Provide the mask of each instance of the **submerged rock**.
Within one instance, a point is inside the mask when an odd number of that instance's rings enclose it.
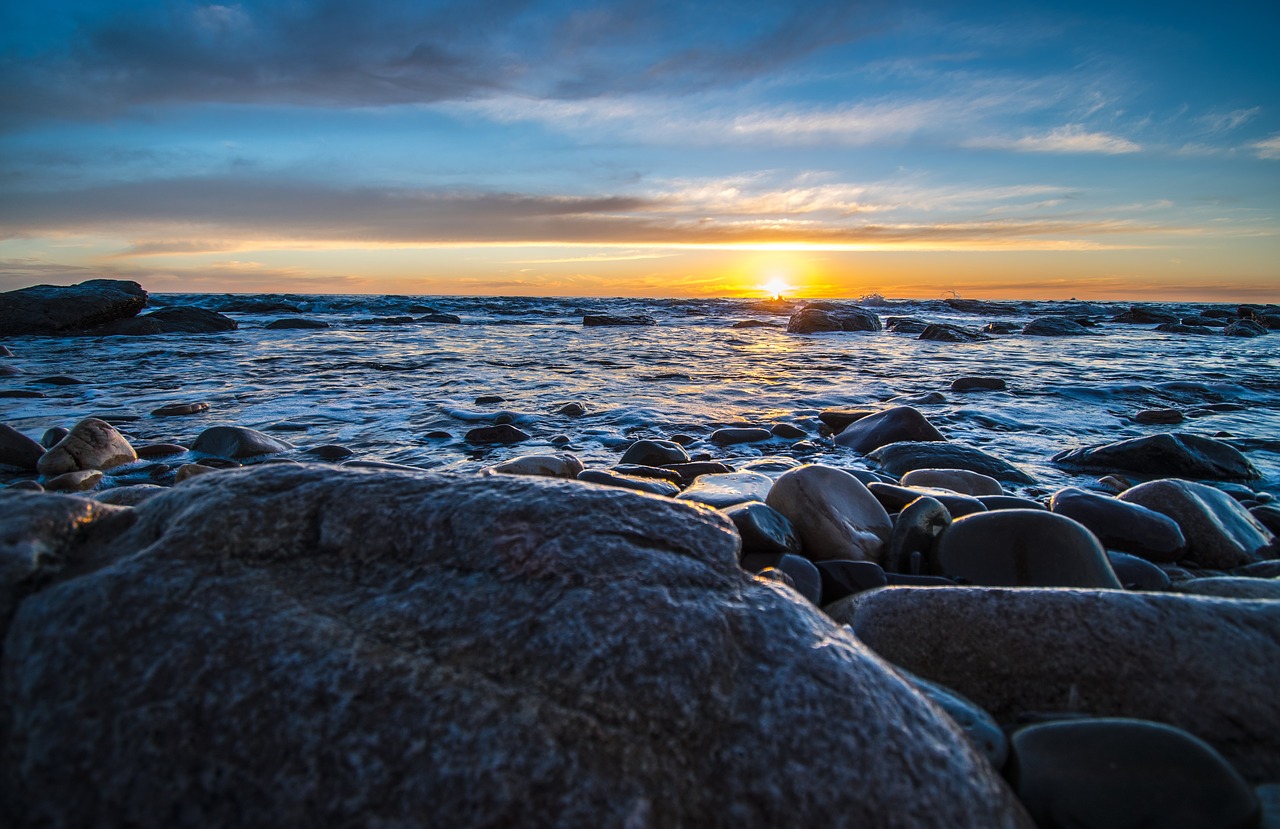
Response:
[[[125,336],[140,336],[173,333],[214,333],[235,330],[239,327],[236,321],[217,312],[200,308],[183,306],[179,307],[162,308],[142,316],[116,320],[86,332],[98,336],[120,335]]]
[[[864,454],[888,444],[906,441],[946,441],[945,436],[919,411],[909,406],[897,406],[861,418],[849,424],[833,439],[836,444]]]
[[[1061,452],[1053,456],[1052,461],[1066,467],[1091,470],[1117,470],[1162,477],[1229,480],[1251,480],[1261,478],[1260,474],[1240,451],[1221,441],[1185,433],[1163,433]]]
[[[611,489],[511,476],[458,478],[290,466],[229,471],[193,480],[134,509],[135,526],[97,545],[93,555],[112,566],[56,574],[21,599],[6,633],[0,708],[7,743],[0,784],[16,828],[114,823],[159,827],[271,825],[608,826],[860,826],[1030,827],[1006,785],[950,720],[859,642],[785,589],[753,580],[738,569],[736,535],[717,513]],[[54,530],[86,534],[96,522],[63,520]]]
[[[56,334],[76,332],[123,318],[133,317],[147,305],[148,296],[138,283],[127,281],[99,279],[68,286],[41,285],[0,293],[0,337],[34,334]]]
[[[951,381],[950,389],[957,392],[980,391],[995,391],[1007,389],[1007,383],[1003,378],[982,376],[963,376]]]
[[[882,327],[879,317],[873,312],[858,307],[815,307],[811,305],[791,315],[788,322],[787,332],[801,334],[827,332],[852,331],[881,331]]]
[[[531,435],[509,423],[498,423],[494,425],[478,427],[467,431],[464,438],[468,443],[489,444],[511,444],[530,439]]]
[[[272,330],[287,330],[291,329],[308,330],[328,329],[330,326],[328,322],[304,318],[287,318],[283,319],[278,319],[264,326],[265,329]]]

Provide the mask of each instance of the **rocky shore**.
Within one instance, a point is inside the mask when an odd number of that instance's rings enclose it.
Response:
[[[0,423],[0,825],[17,826],[447,825],[452,826],[1264,826],[1280,819],[1280,508],[1249,455],[1222,439],[1169,431],[1062,451],[1051,462],[1095,477],[1093,486],[1049,488],[988,449],[953,441],[910,401],[823,410],[824,434],[749,423],[713,430],[704,441],[680,434],[629,441],[610,464],[588,463],[570,451],[514,455],[467,476],[361,459],[345,445],[297,442],[235,424],[210,425],[186,441],[183,419],[210,415],[208,401],[175,400],[148,415],[153,431],[174,424],[167,440],[138,440],[127,423],[86,417],[32,434]],[[41,314],[37,334],[108,333],[152,316],[124,300],[113,313]],[[819,305],[795,312],[790,325],[833,331],[879,330],[878,315]],[[806,463],[804,448],[731,463],[730,450],[782,439],[842,447],[850,463]],[[519,445],[529,436],[513,423],[491,422],[466,435],[472,445]],[[960,389],[997,389],[998,377],[964,377]],[[5,328],[32,315],[0,302]],[[21,367],[21,345],[13,342],[0,364]]]

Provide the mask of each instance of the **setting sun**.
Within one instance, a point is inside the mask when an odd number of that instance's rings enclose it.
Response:
[[[774,299],[781,299],[783,294],[794,290],[790,285],[780,278],[773,278],[760,287],[765,291]]]

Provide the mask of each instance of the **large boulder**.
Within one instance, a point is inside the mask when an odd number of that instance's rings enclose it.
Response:
[[[836,331],[881,331],[882,327],[879,317],[873,312],[858,307],[838,307],[825,304],[821,307],[808,306],[789,317],[787,332],[803,334]]]
[[[56,334],[78,331],[136,315],[147,305],[147,293],[136,282],[99,279],[68,286],[39,285],[0,293],[0,337],[33,334]]]
[[[1274,692],[1280,653],[1280,602],[1206,598],[1166,593],[1145,593],[1110,590],[957,587],[891,587],[855,595],[824,609],[838,621],[850,624],[858,637],[888,661],[962,693],[1006,725],[1044,714],[1132,717],[1163,722],[1188,731],[1211,744],[1252,782],[1280,780],[1280,696]]]
[[[39,460],[46,450],[37,442],[10,426],[0,423],[0,468],[6,468],[27,471],[35,471]]]
[[[737,567],[737,534],[719,513],[613,489],[518,475],[456,478],[299,466],[260,467],[202,476],[134,508],[137,523],[95,553],[106,566],[69,571],[22,599],[8,628],[0,671],[0,793],[16,828],[105,824],[140,826],[379,825],[623,827],[828,825],[1029,826],[1005,784],[944,715],[866,648],[784,587],[754,581]]]
[[[174,333],[216,333],[238,329],[238,322],[216,311],[195,307],[179,307],[162,308],[142,316],[116,320],[86,332],[97,336],[143,336]]]
[[[1121,502],[1141,506],[1167,517],[1177,524],[1186,541],[1185,557],[1204,567],[1228,569],[1250,564],[1265,557],[1263,550],[1274,542],[1275,536],[1235,499],[1214,487],[1176,479],[1164,479],[1145,483],[1127,490],[1119,496]]]
[[[906,441],[945,441],[945,437],[926,417],[912,406],[896,406],[852,422],[835,437],[834,443],[864,454],[888,444]]]
[[[1036,318],[1029,322],[1021,331],[1022,335],[1051,337],[1064,336],[1080,336],[1092,333],[1089,329],[1072,319],[1066,317],[1049,315]]]
[[[1060,452],[1052,457],[1053,462],[1068,468],[1106,471],[1119,470],[1149,476],[1225,480],[1251,480],[1261,478],[1260,474],[1239,450],[1221,441],[1185,433],[1161,433],[1158,434]]]
[[[1067,487],[1055,493],[1050,502],[1050,508],[1053,512],[1075,520],[1087,527],[1108,548],[1135,554],[1154,562],[1169,563],[1178,560],[1186,545],[1186,541],[1176,521],[1166,515],[1137,504],[1100,493]]]

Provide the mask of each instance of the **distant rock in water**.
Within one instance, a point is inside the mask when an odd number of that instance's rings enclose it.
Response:
[[[988,323],[981,328],[982,332],[988,334],[1009,334],[1021,331],[1023,327],[1011,322],[1005,322],[995,321]]]
[[[1173,311],[1145,306],[1132,306],[1129,310],[1113,317],[1112,321],[1117,323],[1146,324],[1179,323],[1180,319],[1179,315]]]
[[[989,339],[987,336],[977,331],[956,325],[948,324],[931,324],[924,328],[917,339],[923,340],[955,343],[966,342],[977,342]]]
[[[1243,319],[1230,324],[1223,329],[1223,334],[1236,337],[1254,337],[1264,335],[1268,333],[1268,329],[1261,324],[1253,320]]]
[[[1166,333],[1197,335],[1217,335],[1219,332],[1215,329],[1210,327],[1197,325],[1189,325],[1179,322],[1175,323],[1162,323],[1156,326],[1154,330]]]
[[[647,314],[625,315],[609,315],[587,314],[583,316],[582,324],[587,327],[624,326],[639,326],[656,325],[656,320]]]
[[[1213,439],[1185,433],[1163,433],[1107,444],[1097,445],[1061,452],[1053,456],[1052,461],[1066,467],[1093,470],[1119,470],[1150,476],[1226,480],[1253,480],[1262,477],[1243,454],[1228,444]]]
[[[1093,333],[1087,328],[1074,320],[1066,317],[1049,315],[1039,317],[1031,321],[1023,328],[1021,334],[1029,336],[1081,336]]]
[[[827,303],[808,305],[791,316],[787,328],[788,333],[795,333],[799,334],[844,331],[881,331],[882,327],[879,317],[873,312],[857,307],[842,307]]]
[[[214,333],[238,329],[236,321],[217,312],[195,307],[177,306],[159,309],[143,316],[117,320],[85,332],[97,336],[140,336],[173,333]]]
[[[250,428],[235,426],[215,426],[204,429],[191,446],[192,451],[223,458],[234,459],[246,458],[283,452],[293,448],[291,444]]]
[[[460,324],[462,319],[458,316],[453,314],[435,312],[423,315],[416,318],[418,322],[442,324]]]
[[[759,320],[750,319],[740,321],[733,324],[731,328],[737,329],[760,328],[775,328],[780,326],[775,323]]]
[[[315,320],[303,318],[298,318],[294,319],[279,319],[267,324],[264,328],[271,330],[304,329],[325,329],[330,328],[329,323],[319,320]]]
[[[944,300],[945,304],[954,310],[959,312],[992,316],[1007,316],[1019,314],[1018,309],[1004,303],[965,299],[954,297]]]
[[[97,279],[70,286],[41,285],[0,293],[0,336],[72,333],[136,315],[147,305],[148,295],[137,283],[129,281]]]
[[[919,334],[927,329],[931,324],[915,317],[907,317],[889,316],[884,321],[885,330],[895,333],[908,334]]]

